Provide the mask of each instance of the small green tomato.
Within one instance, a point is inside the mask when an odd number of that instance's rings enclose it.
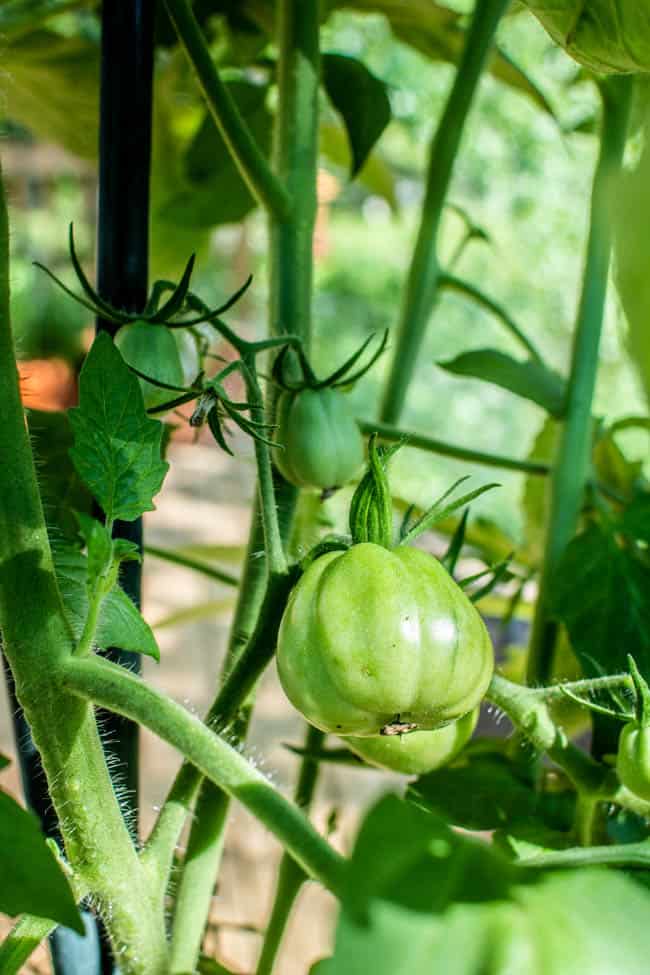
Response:
[[[343,393],[333,388],[313,389],[306,387],[298,391],[284,391],[278,399],[276,415],[277,428],[275,438],[280,446],[273,450],[274,465],[288,482],[298,487],[310,487],[326,490],[346,484],[358,474],[365,460],[362,435]]]
[[[478,707],[461,718],[437,730],[429,731],[418,731],[403,735],[395,735],[370,738],[345,737],[342,740],[349,749],[370,765],[408,775],[421,775],[442,767],[452,761],[470,739],[477,723],[479,712]]]
[[[316,728],[344,736],[374,736],[405,731],[438,729],[472,711],[482,701],[493,673],[493,650],[485,625],[474,606],[437,560],[422,550],[402,546],[392,550],[370,542],[356,544],[344,552],[329,552],[312,563],[293,590],[282,619],[278,638],[277,663],[281,684],[292,703]]]
[[[619,740],[616,768],[621,783],[639,798],[650,801],[650,726],[644,726],[635,721],[630,721],[624,725]]]
[[[145,321],[135,321],[120,328],[115,337],[115,343],[127,364],[159,381],[175,386],[183,385],[184,373],[178,346],[173,331],[163,325],[154,325]],[[140,378],[139,382],[143,393],[144,402],[147,409],[161,405],[173,399],[176,394],[172,391],[158,387]]]

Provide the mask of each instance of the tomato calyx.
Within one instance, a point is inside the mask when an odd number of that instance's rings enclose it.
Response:
[[[324,379],[318,379],[301,345],[290,348],[286,346],[276,358],[272,372],[273,381],[284,391],[297,393],[307,389],[316,390],[343,388],[348,389],[367,373],[384,352],[387,346],[389,331],[385,330],[377,348],[367,361],[354,372],[353,370],[375,337],[375,333],[371,334],[352,355]]]

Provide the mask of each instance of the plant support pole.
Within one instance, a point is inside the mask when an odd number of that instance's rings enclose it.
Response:
[[[387,383],[380,418],[384,423],[395,424],[400,419],[424,334],[436,297],[441,272],[437,252],[438,231],[455,161],[466,122],[501,15],[509,5],[509,0],[477,0],[465,47],[454,81],[431,146],[422,216],[406,285],[392,366]]]
[[[598,367],[598,359],[607,288],[611,251],[611,210],[614,181],[620,170],[625,144],[633,77],[620,76],[601,83],[603,110],[600,151],[593,180],[590,222],[582,290],[577,316],[567,397],[566,418],[552,472],[550,514],[536,610],[532,630],[528,669],[528,682],[534,685],[548,683],[552,670],[556,625],[549,617],[548,589],[562,554],[575,532],[589,475],[592,440],[592,405]]]

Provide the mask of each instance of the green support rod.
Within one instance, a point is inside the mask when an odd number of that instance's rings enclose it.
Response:
[[[419,351],[436,296],[441,272],[437,252],[438,232],[455,162],[465,125],[500,18],[509,5],[509,0],[477,0],[465,47],[452,88],[436,130],[431,148],[421,220],[405,290],[394,355],[381,410],[381,420],[391,425],[399,421],[416,364]]]

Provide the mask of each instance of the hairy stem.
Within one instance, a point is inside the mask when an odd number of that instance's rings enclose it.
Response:
[[[195,72],[211,115],[239,170],[250,191],[267,210],[278,217],[286,217],[290,210],[290,199],[287,189],[275,175],[216,70],[208,47],[193,13],[189,0],[165,0],[165,6],[187,56]]]
[[[196,717],[137,677],[106,661],[96,658],[81,660],[71,658],[59,666],[57,677],[71,692],[138,722],[180,751],[206,776],[248,808],[281,842],[308,874],[334,892],[340,892],[344,859],[319,835],[300,811],[280,794],[237,750],[229,745]]]
[[[267,927],[257,968],[256,975],[271,975],[280,945],[294,904],[306,876],[301,867],[289,856],[285,853],[282,858],[279,869],[274,901],[270,919]],[[311,806],[318,777],[319,762],[306,753],[302,760],[294,797],[295,804],[307,815]],[[321,749],[325,736],[320,730],[308,725],[306,730],[304,747],[307,753],[316,753]]]
[[[15,682],[16,692],[40,754],[53,804],[58,816],[67,856],[80,884],[87,886],[98,903],[125,975],[165,975],[167,950],[161,904],[152,899],[110,780],[91,705],[66,692],[58,678],[56,669],[74,653],[74,640],[64,612],[53,565],[19,391],[9,316],[8,224],[4,196],[0,183],[0,414],[0,470],[4,473],[0,496],[0,623],[5,651]]]
[[[537,605],[532,630],[528,666],[528,680],[531,684],[547,682],[551,674],[557,626],[549,615],[549,586],[564,550],[575,533],[589,475],[593,429],[592,404],[598,367],[600,341],[607,288],[611,251],[611,214],[613,181],[620,169],[625,143],[633,78],[621,76],[602,83],[603,111],[600,152],[595,171],[592,190],[590,224],[582,289],[575,328],[572,361],[567,394],[566,416],[551,477],[550,511]]]
[[[465,47],[454,82],[435,133],[431,147],[422,215],[405,291],[392,366],[387,383],[380,418],[387,423],[396,423],[401,415],[421,344],[438,289],[440,272],[437,250],[438,232],[456,158],[467,118],[499,20],[508,5],[508,0],[477,0]]]

